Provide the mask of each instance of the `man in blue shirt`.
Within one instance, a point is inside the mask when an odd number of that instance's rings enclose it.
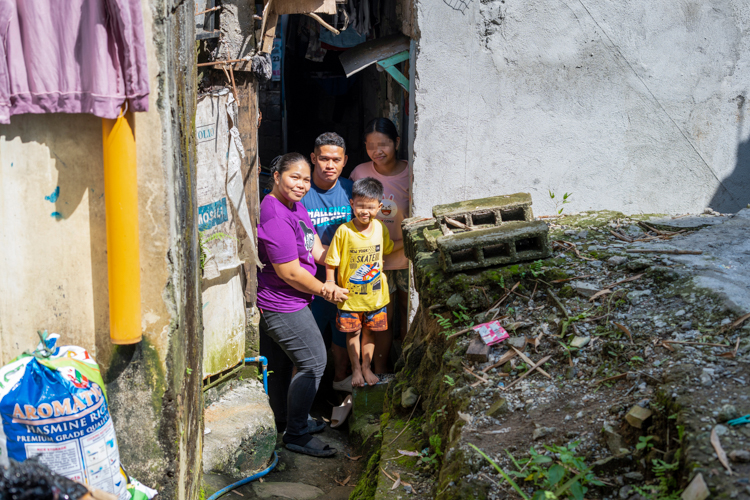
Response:
[[[343,138],[336,133],[328,132],[316,138],[314,152],[310,154],[313,167],[311,188],[301,201],[306,209],[323,245],[328,246],[339,226],[351,220],[352,214],[349,201],[352,195],[352,181],[339,177],[348,159]],[[345,377],[349,360],[346,345],[346,334],[339,331],[336,327],[337,306],[316,295],[311,305],[311,309],[326,344],[332,344],[335,372],[333,382],[334,389],[351,392],[351,376]],[[325,283],[325,266],[318,265],[316,278]],[[328,333],[330,327],[330,338]]]

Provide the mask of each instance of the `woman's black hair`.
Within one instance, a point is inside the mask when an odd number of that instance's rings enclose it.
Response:
[[[391,120],[386,118],[375,118],[366,125],[364,131],[365,141],[368,135],[374,132],[378,132],[386,135],[394,142],[394,146],[399,137],[398,130]]]
[[[274,173],[277,172],[281,175],[293,165],[301,161],[310,166],[308,159],[300,153],[293,152],[275,157],[271,162],[270,167],[271,173],[271,177],[268,185],[268,189],[273,189],[275,179],[274,178]]]

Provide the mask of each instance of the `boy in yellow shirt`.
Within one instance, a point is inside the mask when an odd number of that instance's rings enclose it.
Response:
[[[387,331],[386,306],[389,302],[388,284],[383,273],[383,256],[402,248],[403,241],[393,242],[385,225],[374,217],[382,207],[383,187],[381,182],[371,177],[367,177],[354,182],[350,203],[354,218],[338,228],[330,244],[326,259],[326,282],[338,282],[339,286],[349,289],[349,297],[344,303],[338,303],[337,328],[347,334],[347,349],[352,367],[352,386],[375,385],[379,380],[375,373],[384,373],[387,368],[387,359],[372,360],[378,338],[374,332]],[[362,332],[361,353],[362,360],[360,364],[360,331]]]

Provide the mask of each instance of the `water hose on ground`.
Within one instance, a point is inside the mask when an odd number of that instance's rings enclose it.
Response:
[[[229,485],[218,491],[206,500],[215,500],[234,489],[262,477],[266,475],[274,469],[278,463],[278,455],[276,451],[274,451],[273,461],[269,467],[251,476]],[[263,382],[264,390],[268,395],[267,372],[267,359],[261,355],[257,357],[245,358],[243,362],[247,363],[258,362],[262,364]]]

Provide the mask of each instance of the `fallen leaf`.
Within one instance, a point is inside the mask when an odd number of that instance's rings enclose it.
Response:
[[[233,493],[242,497],[243,497],[245,496],[241,493],[235,490],[231,490],[232,492]]]
[[[467,424],[471,425],[473,421],[473,417],[470,414],[461,412],[462,411],[458,411],[457,416],[458,414],[458,417],[467,422]]]
[[[355,461],[359,460],[362,457],[360,456],[353,457],[347,454],[345,456],[349,459]]]
[[[396,477],[397,478],[392,487],[391,490],[395,490],[401,483],[401,479],[399,474],[398,473],[394,473]]]
[[[597,292],[589,298],[589,302],[592,302],[598,298],[602,296],[613,292],[612,291],[611,289],[604,289]]]
[[[397,449],[399,450],[397,450],[401,455],[417,457],[420,456],[420,453],[415,451],[410,451]]]
[[[620,330],[624,333],[626,334],[629,339],[631,344],[634,344],[633,340],[632,335],[629,329],[623,325],[615,322],[612,323]]]
[[[725,467],[731,476],[732,470],[728,463],[727,456],[721,445],[718,435],[716,431],[716,427],[714,427],[711,432],[710,441],[715,450],[719,460],[724,467]]]
[[[380,467],[380,469],[386,477],[388,477],[391,481],[395,481],[395,479],[386,472],[383,468],[384,467]]]

